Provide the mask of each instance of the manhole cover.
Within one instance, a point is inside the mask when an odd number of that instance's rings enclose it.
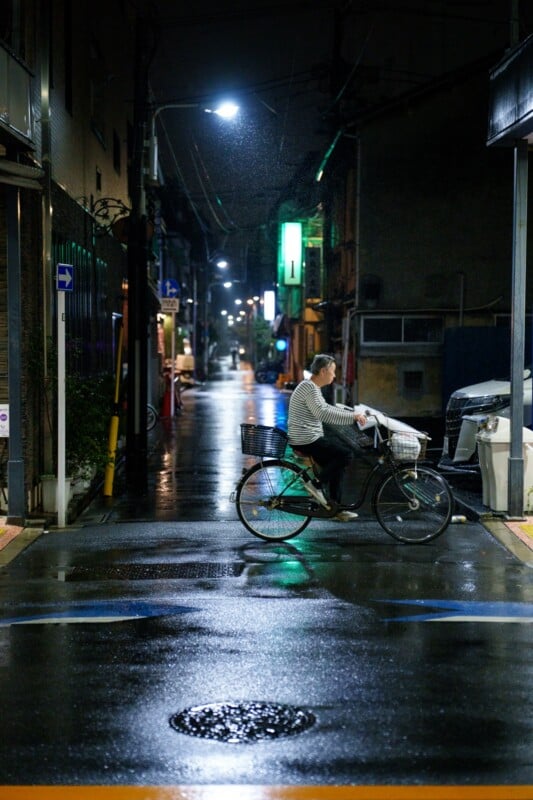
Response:
[[[258,702],[237,703],[225,702],[192,707],[170,717],[170,725],[178,732],[193,736],[231,743],[247,743],[278,738],[298,734],[306,730],[314,724],[315,716],[310,712],[301,708],[277,704]]]

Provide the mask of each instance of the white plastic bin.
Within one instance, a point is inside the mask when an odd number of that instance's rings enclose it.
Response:
[[[477,449],[482,481],[482,500],[483,506],[491,507],[490,488],[489,463],[488,438],[485,430],[481,430],[476,435]]]
[[[496,430],[484,429],[476,435],[483,485],[483,503],[495,511],[504,512],[508,510],[508,475],[510,448],[510,419],[503,417],[496,417]],[[523,509],[527,508],[529,491],[533,484],[533,431],[523,427],[524,489]]]

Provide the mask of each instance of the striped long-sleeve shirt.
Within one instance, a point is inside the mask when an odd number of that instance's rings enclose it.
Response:
[[[354,413],[328,404],[325,400],[318,386],[312,380],[302,380],[294,390],[290,399],[288,417],[288,434],[289,442],[294,445],[312,443],[324,435],[322,422],[337,425],[351,425],[354,421]]]

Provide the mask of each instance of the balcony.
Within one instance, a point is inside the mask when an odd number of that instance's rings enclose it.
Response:
[[[30,99],[31,95],[31,76],[28,70],[0,43],[0,141],[6,144],[6,132],[27,144],[32,144],[32,124]]]

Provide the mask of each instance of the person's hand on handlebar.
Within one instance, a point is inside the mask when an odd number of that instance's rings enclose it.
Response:
[[[364,426],[367,422],[367,417],[365,414],[359,413],[355,413],[354,416],[354,422],[358,423],[360,426]]]

